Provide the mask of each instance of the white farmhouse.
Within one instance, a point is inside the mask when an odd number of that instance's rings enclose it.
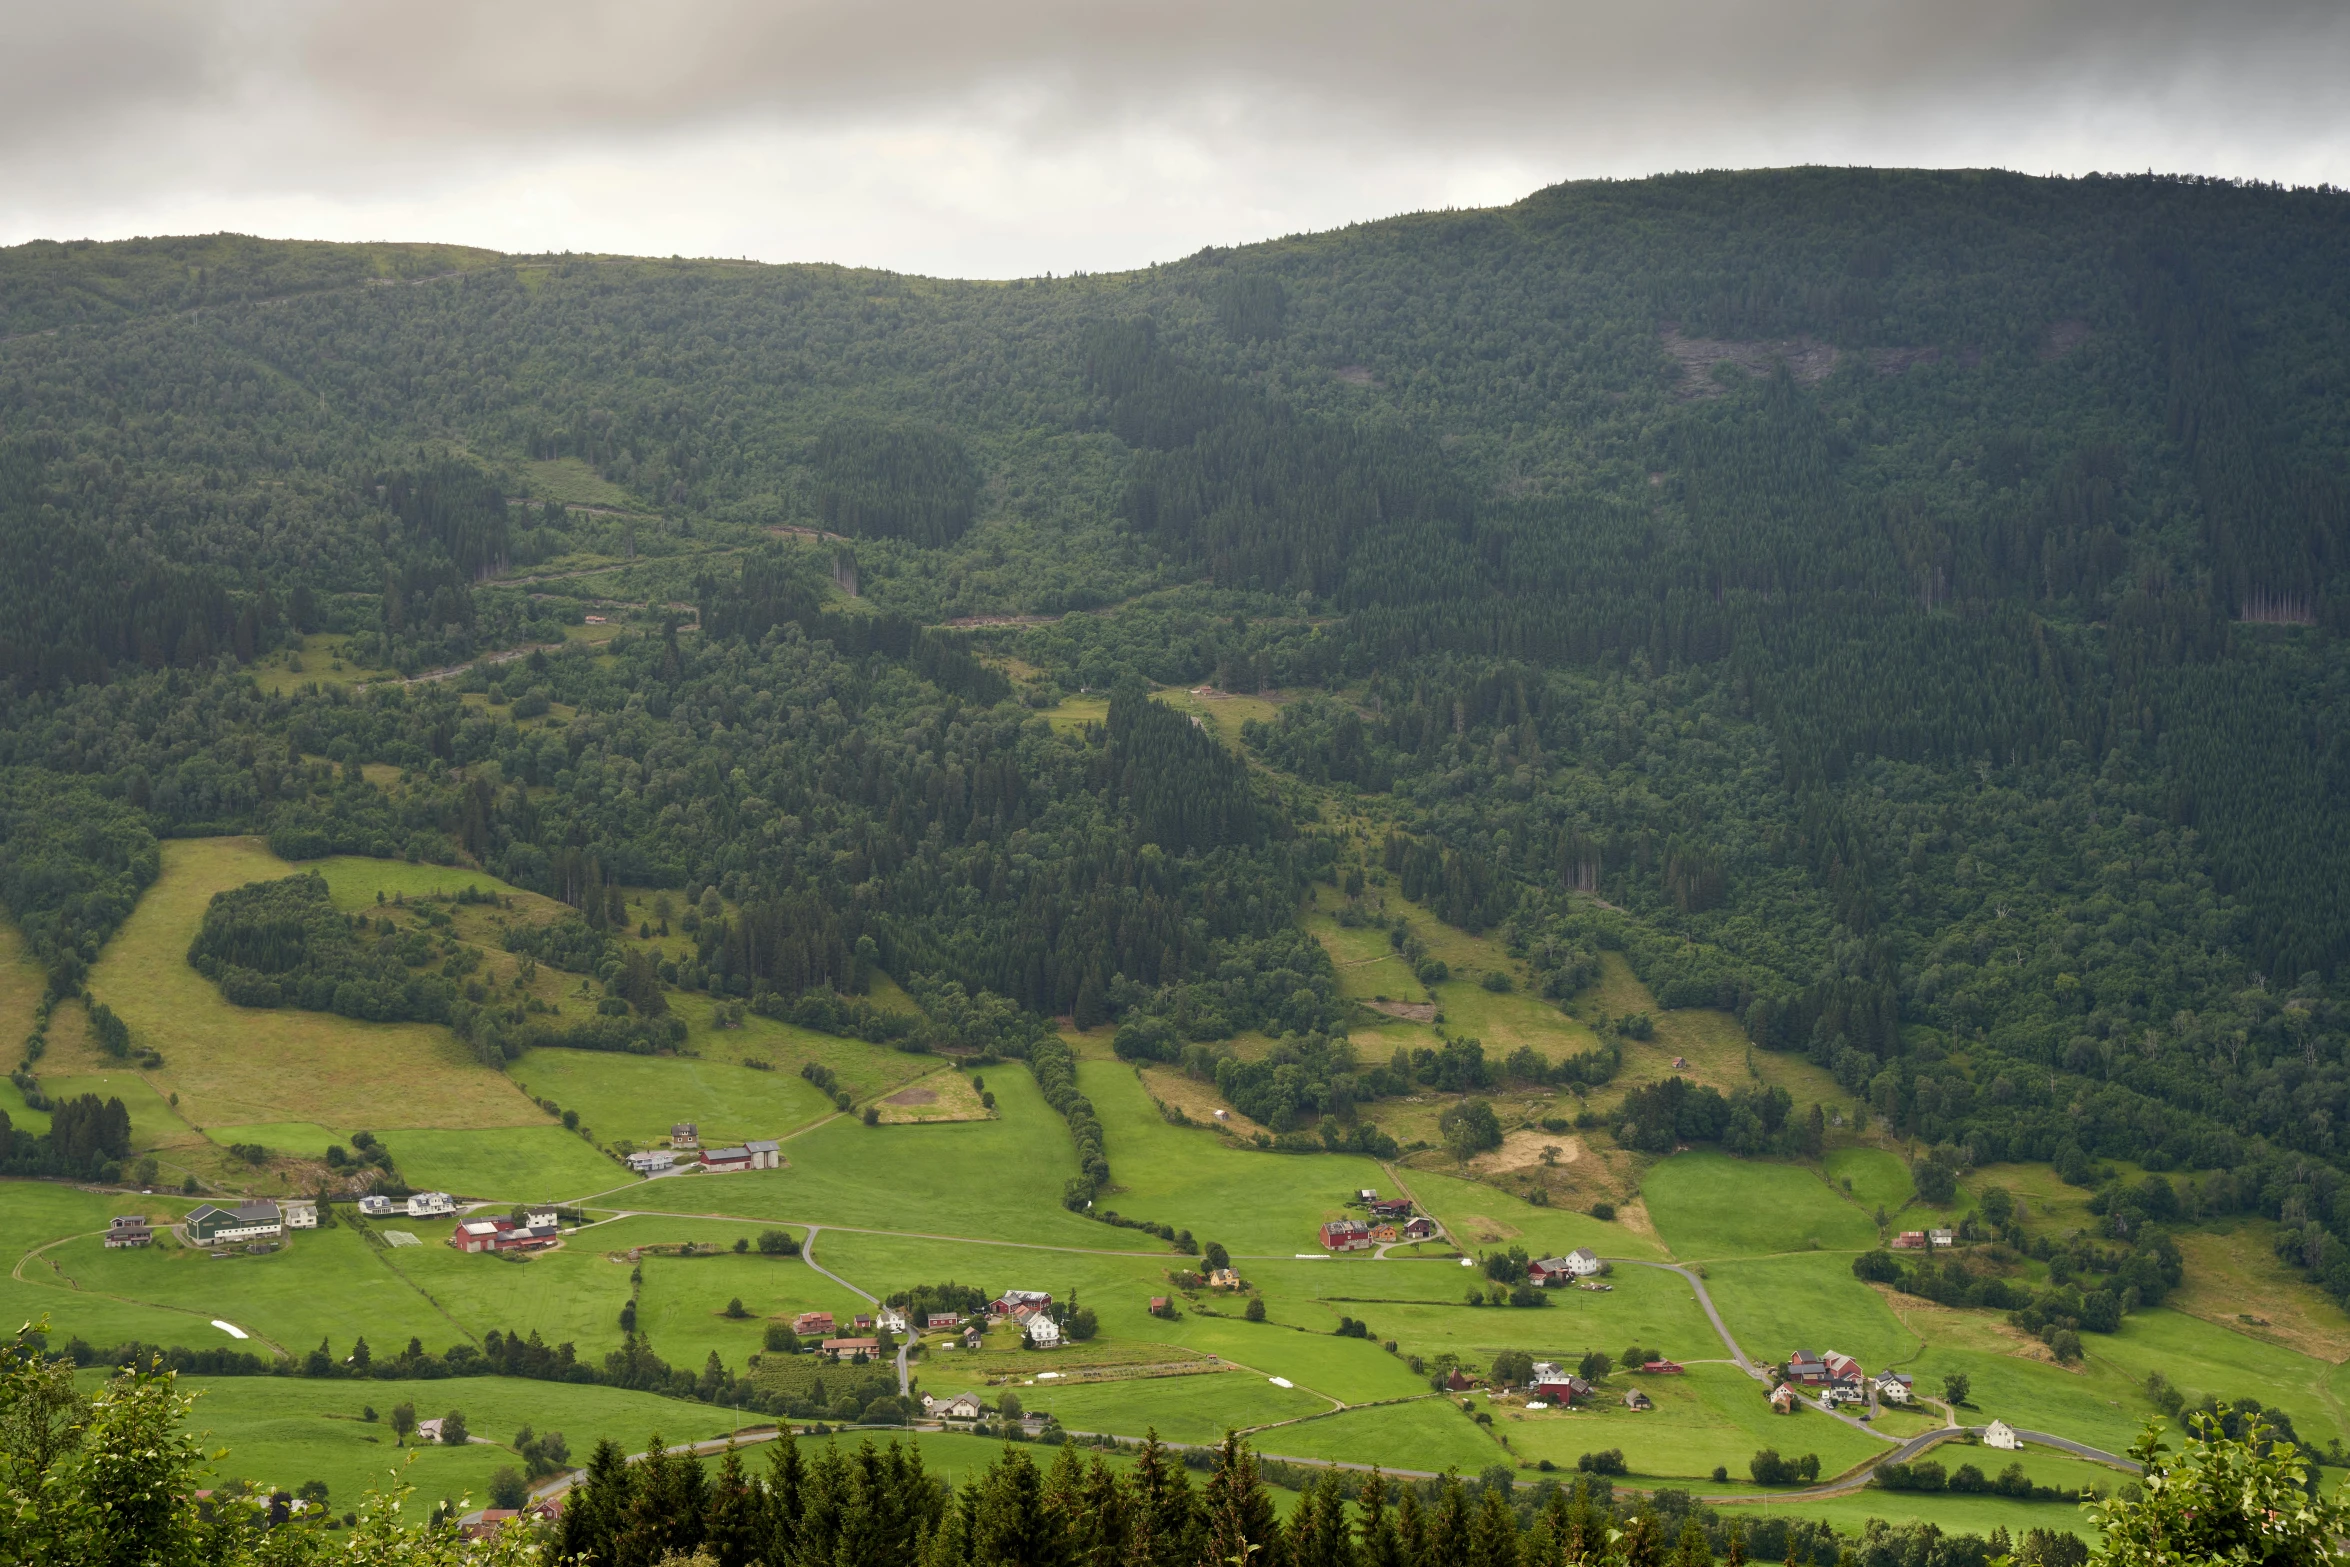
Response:
[[[2017,1432],[2003,1421],[1994,1419],[1983,1429],[1982,1440],[1984,1445],[1996,1449],[2011,1451],[2020,1449],[2022,1442]]]

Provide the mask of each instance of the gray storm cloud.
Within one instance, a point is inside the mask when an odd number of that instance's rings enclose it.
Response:
[[[819,236],[839,229],[827,214],[863,211],[903,234],[948,216],[984,228],[1023,203],[1094,202],[1115,224],[1155,211],[1169,232],[1223,213],[1251,234],[1498,192],[1496,182],[1792,161],[2004,164],[2029,170],[2158,166],[2306,181],[2350,174],[2350,114],[2338,85],[2350,60],[2350,6],[2292,1],[2088,0],[1864,3],[1860,0],[1477,0],[1455,5],[1197,0],[1184,4],[845,4],[824,0],[662,6],[611,0],[202,5],[96,0],[67,7],[8,2],[8,57],[0,78],[0,235],[111,230],[195,212],[309,214],[330,226],[366,211],[484,231],[563,225],[599,178],[693,237]],[[723,188],[754,209],[719,220],[697,205]],[[1148,220],[1132,242],[1163,243]]]

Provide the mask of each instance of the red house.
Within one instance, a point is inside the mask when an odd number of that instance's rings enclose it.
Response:
[[[1329,1251],[1338,1252],[1370,1249],[1373,1243],[1368,1226],[1358,1219],[1346,1218],[1326,1222],[1320,1228],[1320,1242]]]

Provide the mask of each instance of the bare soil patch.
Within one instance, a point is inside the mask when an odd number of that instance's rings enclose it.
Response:
[[[1177,1072],[1161,1068],[1145,1068],[1144,1085],[1156,1101],[1179,1109],[1190,1121],[1249,1138],[1266,1129],[1236,1110],[1230,1108],[1212,1086],[1195,1081]],[[1217,1119],[1217,1110],[1226,1111],[1225,1119]]]
[[[1872,369],[1882,375],[1898,375],[1918,365],[1929,365],[1939,362],[1942,351],[1936,347],[1886,347],[1866,349],[1866,359]]]
[[[1586,1149],[1580,1138],[1537,1130],[1521,1130],[1506,1134],[1502,1147],[1479,1156],[1469,1166],[1482,1177],[1530,1167],[1541,1167],[1544,1147],[1556,1148],[1559,1167],[1573,1165],[1583,1158]]]
[[[1676,395],[1686,399],[1719,396],[1725,389],[1713,374],[1720,365],[1732,364],[1756,376],[1769,376],[1783,362],[1797,381],[1815,382],[1825,378],[1837,364],[1840,352],[1832,345],[1806,335],[1784,339],[1739,341],[1688,337],[1681,333],[1677,322],[1664,322],[1660,327],[1660,343],[1682,369]]]
[[[2039,355],[2044,361],[2053,361],[2062,358],[2084,344],[2092,334],[2088,322],[2076,319],[2067,319],[2052,323],[2047,330]]]
[[[1374,1000],[1363,1004],[1380,1013],[1405,1020],[1431,1024],[1435,1019],[1438,1008],[1434,1002],[1414,1003]]]
[[[936,1073],[881,1100],[876,1107],[881,1124],[922,1124],[989,1119],[994,1117],[968,1079],[959,1072],[950,1070]]]
[[[1370,387],[1379,384],[1373,372],[1367,367],[1359,365],[1349,365],[1335,368],[1332,372],[1334,378],[1351,385]]]

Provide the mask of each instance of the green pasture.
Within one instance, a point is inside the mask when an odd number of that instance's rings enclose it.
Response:
[[[1739,1159],[1710,1149],[1676,1154],[1650,1169],[1641,1188],[1654,1226],[1678,1259],[1769,1255],[1818,1249],[1858,1251],[1874,1246],[1879,1236],[1867,1214],[1829,1189],[1811,1169],[1791,1164]]]
[[[798,1061],[776,1060],[776,1071],[760,1071],[740,1066],[741,1048],[730,1057],[647,1057],[618,1053],[539,1048],[528,1052],[508,1070],[525,1091],[572,1111],[607,1144],[626,1139],[644,1147],[666,1140],[674,1122],[694,1122],[705,1145],[715,1146],[750,1138],[779,1138],[834,1112],[830,1100],[797,1073]],[[727,1031],[730,1043],[739,1044],[747,1029]]]
[[[773,1320],[788,1322],[802,1311],[819,1310],[834,1312],[841,1335],[849,1335],[852,1315],[873,1307],[798,1259],[724,1253],[709,1256],[644,1258],[638,1325],[664,1360],[699,1371],[711,1352],[739,1374],[752,1354],[762,1352],[764,1329]],[[725,1307],[738,1298],[750,1315],[744,1320],[725,1317]]]
[[[623,1165],[557,1124],[532,1127],[455,1131],[411,1129],[384,1135],[402,1175],[411,1185],[504,1202],[566,1201],[636,1184],[637,1177]]]
[[[1600,1221],[1570,1208],[1536,1206],[1498,1188],[1436,1171],[1413,1168],[1405,1178],[1407,1190],[1420,1207],[1440,1220],[1457,1246],[1468,1252],[1520,1245],[1535,1257],[1559,1255],[1583,1245],[1607,1257],[1661,1257],[1659,1246],[1619,1223]]]
[[[1907,1167],[1899,1156],[1885,1149],[1862,1145],[1850,1145],[1831,1149],[1823,1159],[1827,1175],[1869,1213],[1881,1206],[1890,1219],[1915,1198],[1915,1190]]]
[[[1873,1518],[1898,1523],[1914,1520],[1932,1523],[1948,1534],[1966,1533],[1987,1536],[1995,1529],[2004,1527],[2017,1542],[2031,1529],[2069,1532],[2091,1541],[2097,1537],[2080,1507],[2052,1502],[2025,1502],[1983,1495],[1900,1493],[1871,1488],[1844,1496],[1806,1501],[1741,1503],[1724,1511],[1729,1519],[1758,1518],[1770,1513],[1822,1521],[1847,1534],[1860,1535]]]
[[[1254,1372],[1233,1372],[1060,1385],[1044,1383],[1018,1389],[1025,1409],[1052,1413],[1067,1429],[1135,1437],[1154,1429],[1166,1441],[1200,1444],[1219,1442],[1228,1430],[1248,1430],[1327,1411],[1331,1403],[1298,1388],[1282,1389]],[[1275,1434],[1267,1431],[1257,1438],[1260,1445]]]
[[[181,1385],[201,1395],[188,1425],[206,1435],[205,1446],[229,1450],[213,1467],[213,1474],[291,1489],[313,1479],[325,1480],[334,1512],[354,1511],[367,1489],[405,1484],[417,1490],[411,1507],[420,1520],[429,1503],[468,1494],[482,1506],[490,1475],[500,1467],[521,1465],[507,1444],[525,1423],[542,1433],[562,1431],[578,1463],[605,1437],[641,1452],[648,1434],[657,1430],[668,1442],[703,1441],[735,1429],[735,1413],[700,1404],[618,1389],[495,1377],[416,1381],[343,1381],[269,1377],[188,1378]],[[420,1419],[461,1411],[473,1436],[488,1440],[463,1447],[396,1447],[388,1419],[393,1406],[412,1402]],[[372,1423],[361,1418],[368,1405],[381,1417]]]
[[[218,1317],[242,1327],[258,1341],[243,1347],[264,1351],[272,1344],[299,1356],[326,1338],[340,1355],[363,1334],[375,1348],[396,1347],[415,1334],[437,1349],[459,1335],[432,1305],[379,1263],[377,1254],[354,1226],[341,1225],[293,1233],[280,1251],[262,1256],[236,1252],[223,1259],[161,1239],[152,1247],[107,1250],[97,1238],[73,1241],[53,1253],[79,1290],[195,1313],[195,1325],[176,1339],[190,1344],[226,1344],[209,1321]]]
[[[138,1073],[126,1067],[116,1071],[40,1078],[43,1091],[54,1101],[66,1101],[88,1094],[104,1100],[120,1097],[131,1119],[131,1147],[135,1154],[168,1147],[197,1143],[202,1139]]]
[[[1360,1188],[1388,1189],[1392,1184],[1378,1162],[1362,1156],[1273,1154],[1231,1148],[1213,1130],[1173,1127],[1161,1116],[1130,1066],[1112,1060],[1080,1063],[1080,1084],[1100,1116],[1117,1188],[1096,1203],[1126,1215],[1190,1229],[1200,1241],[1218,1240],[1237,1256],[1286,1256],[1319,1250],[1318,1225],[1348,1212],[1345,1205]]]
[[[1253,1441],[1260,1452],[1277,1456],[1379,1464],[1387,1468],[1440,1472],[1451,1467],[1471,1476],[1497,1463],[1509,1464],[1513,1457],[1453,1401],[1441,1398],[1416,1398],[1411,1401],[1343,1411],[1261,1433]]]
[[[2114,1335],[2082,1335],[2090,1359],[2110,1365],[2141,1387],[2147,1374],[2159,1370],[2192,1399],[2208,1393],[2227,1401],[2251,1396],[2266,1407],[2285,1409],[2300,1435],[2322,1447],[2331,1436],[2350,1441],[2350,1423],[2328,1384],[2338,1368],[2285,1347],[2249,1337],[2175,1311],[2154,1308],[2129,1315]]]
[[[1897,1321],[1877,1293],[1854,1276],[1849,1253],[1817,1253],[1716,1262],[1705,1265],[1708,1291],[1724,1321],[1748,1357],[1770,1363],[1783,1361],[1793,1349],[1837,1350],[1857,1357],[1872,1374],[1890,1365],[1904,1364],[1920,1352],[1921,1340]]]
[[[285,1121],[208,1127],[202,1135],[223,1148],[236,1144],[261,1145],[273,1155],[283,1154],[314,1160],[323,1158],[326,1148],[335,1145],[349,1146],[351,1134],[310,1122]]]
[[[1155,1238],[1110,1228],[1069,1213],[1059,1205],[1062,1191],[1078,1167],[1065,1122],[1048,1106],[1024,1067],[1006,1062],[983,1073],[998,1102],[997,1120],[867,1127],[851,1116],[832,1119],[783,1143],[788,1165],[783,1170],[666,1179],[632,1190],[627,1204],[663,1212],[845,1225],[946,1237],[1044,1242],[1086,1249],[1161,1248]]]
[[[461,1253],[436,1237],[411,1229],[427,1242],[416,1248],[388,1248],[376,1253],[386,1269],[436,1312],[431,1330],[420,1333],[426,1347],[437,1352],[462,1338],[481,1338],[492,1330],[527,1335],[535,1331],[550,1346],[571,1342],[582,1357],[599,1357],[622,1343],[618,1314],[629,1296],[628,1263],[610,1261],[602,1250],[569,1238],[560,1250],[527,1257]],[[411,1228],[406,1221],[393,1220],[388,1228]],[[371,1347],[383,1348],[384,1340],[371,1340]]]
[[[314,871],[325,879],[334,906],[345,911],[376,907],[379,892],[385,900],[454,896],[467,886],[479,891],[536,902],[538,897],[482,871],[454,866],[440,866],[343,854],[289,866],[285,875]]]
[[[1340,1313],[1365,1321],[1379,1340],[1394,1339],[1401,1352],[1429,1357],[1449,1351],[1469,1365],[1483,1369],[1500,1350],[1521,1349],[1539,1359],[1579,1360],[1588,1349],[1614,1356],[1635,1343],[1681,1361],[1723,1357],[1725,1352],[1685,1280],[1667,1271],[1622,1265],[1609,1277],[1615,1288],[1605,1293],[1561,1289],[1545,1292],[1551,1304],[1543,1308],[1467,1307],[1463,1297],[1470,1281],[1483,1282],[1482,1273],[1439,1264],[1389,1265],[1349,1271],[1343,1284],[1323,1284],[1315,1301],[1332,1326]],[[1285,1298],[1275,1308],[1284,1315],[1294,1309]]]
[[[1727,1365],[1693,1365],[1679,1377],[1616,1373],[1599,1385],[1597,1399],[1574,1409],[1533,1412],[1476,1398],[1477,1407],[1489,1410],[1514,1451],[1531,1462],[1545,1459],[1570,1470],[1580,1453],[1617,1447],[1634,1475],[1697,1483],[1705,1481],[1718,1464],[1744,1483],[1750,1458],[1760,1447],[1773,1446],[1785,1455],[1818,1454],[1823,1475],[1833,1475],[1890,1449],[1889,1444],[1814,1410],[1783,1417],[1769,1408],[1765,1385]],[[1639,1412],[1625,1407],[1622,1396],[1633,1387],[1648,1395],[1656,1407]]]

